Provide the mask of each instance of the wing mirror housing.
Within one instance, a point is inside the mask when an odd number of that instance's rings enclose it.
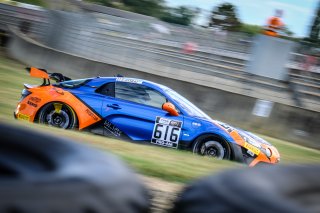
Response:
[[[170,115],[175,116],[179,116],[179,114],[175,107],[172,103],[168,102],[167,102],[162,105],[162,109],[168,112]]]

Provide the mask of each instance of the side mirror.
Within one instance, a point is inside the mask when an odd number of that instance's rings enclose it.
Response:
[[[179,114],[175,107],[172,103],[168,102],[167,102],[162,105],[162,109],[168,112],[170,115],[175,116],[179,116]]]

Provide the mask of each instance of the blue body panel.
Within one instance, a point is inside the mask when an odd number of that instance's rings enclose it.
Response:
[[[100,124],[104,127],[103,133],[107,133],[112,128],[114,135],[118,136],[124,134],[132,140],[137,141],[151,141],[155,127],[157,117],[159,117],[182,123],[179,141],[183,141],[188,147],[198,136],[205,134],[216,134],[223,138],[230,143],[234,143],[232,138],[224,129],[207,119],[191,116],[174,100],[173,101],[166,92],[166,87],[155,83],[143,80],[140,83],[157,91],[166,97],[169,102],[173,103],[180,112],[179,116],[172,116],[162,109],[117,98],[101,94],[96,92],[99,87],[107,83],[113,82],[117,82],[117,78],[114,77],[110,78],[94,78],[83,86],[71,89],[64,88],[74,94],[88,106],[102,117],[104,121]],[[162,129],[167,135],[168,129]]]

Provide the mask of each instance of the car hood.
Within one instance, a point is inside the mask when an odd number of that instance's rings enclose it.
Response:
[[[271,144],[265,140],[258,136],[248,131],[237,128],[223,122],[216,120],[211,120],[212,123],[221,127],[226,130],[229,134],[233,131],[237,131],[240,136],[245,139],[246,138],[255,143],[263,144],[271,146]]]

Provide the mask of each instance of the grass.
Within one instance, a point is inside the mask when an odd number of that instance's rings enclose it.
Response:
[[[35,5],[43,7],[46,7],[46,2],[43,0],[16,0],[10,1],[4,0],[0,0],[0,3],[7,3],[12,5],[16,5],[17,4],[16,2],[24,3],[29,4]]]
[[[137,171],[142,174],[161,178],[165,180],[177,182],[187,182],[195,178],[214,172],[218,172],[230,168],[237,168],[245,166],[234,162],[222,161],[196,156],[189,152],[164,148],[150,145],[142,145],[94,135],[87,132],[69,131],[33,124],[13,120],[12,114],[20,97],[21,91],[23,88],[23,83],[35,84],[39,84],[42,80],[29,77],[24,69],[24,65],[6,57],[3,52],[0,52],[0,120],[9,123],[50,133],[55,135],[64,136],[75,140],[81,143],[85,143],[104,151],[109,151],[120,157]],[[320,163],[320,151],[311,149],[273,138],[261,136],[269,141],[277,147],[281,155],[281,163],[285,164],[294,163]]]

